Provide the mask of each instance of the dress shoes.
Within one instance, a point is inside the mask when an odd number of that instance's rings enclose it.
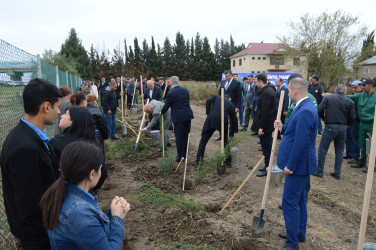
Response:
[[[217,141],[221,140],[221,136],[219,136],[214,140]]]
[[[171,147],[171,143],[167,143],[167,147]]]
[[[261,142],[259,141],[256,143],[261,144]]]
[[[267,171],[262,171],[264,172],[261,172],[255,175],[258,177],[262,177],[267,176]]]
[[[254,136],[258,134],[257,132],[253,132],[252,131],[251,136]]]
[[[318,172],[311,174],[316,177],[323,178],[323,174],[317,173]]]
[[[331,176],[338,180],[339,178],[340,180],[340,175],[336,174],[333,172],[331,172],[330,175]]]
[[[346,155],[342,157],[344,158],[342,159],[351,159],[353,157]]]
[[[163,152],[162,148],[159,148],[159,149],[155,151],[159,153]]]
[[[364,173],[368,173],[368,169],[366,168],[361,171]]]
[[[347,163],[350,164],[357,164],[358,162],[358,160],[354,159],[349,160]]]
[[[283,233],[279,233],[279,237],[285,239],[287,239],[287,232],[281,232]],[[300,243],[304,243],[305,241],[305,237],[300,237],[299,235],[298,239]]]
[[[258,151],[262,151],[262,148],[259,148]]]
[[[282,210],[282,204],[279,204],[278,208]]]
[[[259,168],[258,171],[262,172],[267,171],[266,168],[266,167],[262,168]]]

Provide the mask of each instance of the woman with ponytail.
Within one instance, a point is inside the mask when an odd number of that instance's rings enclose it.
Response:
[[[92,196],[88,191],[97,185],[101,175],[101,164],[103,160],[103,155],[101,149],[97,146],[88,142],[73,142],[66,147],[61,156],[60,167],[61,172],[60,177],[43,195],[40,203],[45,226],[48,231],[50,242],[53,249],[121,249],[124,234],[125,226],[123,219],[130,209],[130,205],[124,198],[116,196],[112,201],[110,209],[106,215],[100,209],[96,197]]]
[[[84,93],[80,91],[78,91],[71,95],[70,96],[70,101],[72,105],[76,105],[81,107],[85,107],[87,106],[87,102],[86,97]]]

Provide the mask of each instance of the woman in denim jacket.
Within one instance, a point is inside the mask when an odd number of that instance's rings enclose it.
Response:
[[[45,226],[48,231],[51,245],[53,249],[121,249],[124,234],[125,226],[123,219],[131,207],[124,198],[116,196],[112,201],[111,208],[107,214],[104,214],[98,206],[97,197],[92,196],[88,191],[96,185],[100,178],[103,159],[103,155],[101,149],[97,146],[88,142],[79,141],[69,144],[63,151],[60,162],[61,172],[60,178],[50,187],[42,197],[41,204]]]

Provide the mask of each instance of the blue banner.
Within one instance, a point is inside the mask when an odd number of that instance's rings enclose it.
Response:
[[[275,82],[277,78],[282,78],[284,83],[288,84],[287,83],[287,79],[288,79],[290,75],[294,74],[296,73],[290,73],[280,72],[278,73],[265,73],[267,76],[268,81],[275,85]],[[252,75],[255,76],[262,73],[232,73],[234,74],[238,74],[239,78],[239,80],[241,83],[244,77],[248,77],[248,75]],[[225,80],[224,75],[223,73],[222,76],[222,80]]]

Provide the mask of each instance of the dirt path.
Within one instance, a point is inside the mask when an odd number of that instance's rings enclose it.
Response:
[[[228,168],[223,176],[218,176],[215,171],[204,179],[203,183],[192,189],[181,192],[182,183],[183,167],[176,173],[165,175],[159,170],[157,160],[160,155],[154,152],[158,146],[152,146],[146,155],[132,155],[125,158],[114,157],[108,160],[109,170],[109,177],[99,194],[99,200],[103,209],[108,208],[112,198],[116,195],[127,196],[147,184],[151,184],[170,194],[181,194],[184,198],[193,200],[205,207],[204,211],[194,212],[185,210],[153,208],[136,200],[130,199],[131,209],[126,219],[125,249],[154,249],[163,244],[171,242],[179,242],[197,245],[208,245],[220,248],[235,249],[282,249],[285,241],[278,237],[278,233],[284,230],[284,222],[282,212],[278,207],[282,196],[283,186],[270,188],[264,216],[266,223],[265,231],[258,239],[251,235],[251,226],[254,215],[258,215],[261,204],[265,178],[252,177],[222,215],[218,212],[241,183],[262,156],[258,149],[257,138],[248,132],[243,132],[244,139],[238,146],[239,150],[238,161],[232,168]],[[331,147],[326,160],[324,179],[311,178],[311,189],[308,202],[308,212],[309,216],[306,243],[300,245],[301,249],[354,249],[357,241],[366,175],[359,170],[350,168],[348,164],[344,162],[342,168],[342,175],[340,180],[336,180],[329,176],[334,164],[334,151]],[[195,154],[199,143],[201,130],[206,116],[203,102],[192,104],[195,118],[192,122],[190,152],[187,177],[188,183],[193,179]],[[371,203],[367,229],[366,242],[376,242],[376,197],[373,193]],[[217,131],[207,145],[205,156],[209,156],[219,149],[221,142],[215,142]],[[169,150],[175,150],[174,145]],[[131,122],[134,117],[130,116]]]

